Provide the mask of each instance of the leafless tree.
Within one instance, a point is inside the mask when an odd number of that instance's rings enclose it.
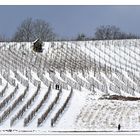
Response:
[[[33,22],[32,18],[29,18],[25,19],[17,29],[17,30],[13,38],[13,41],[26,41],[24,42],[28,41],[26,42],[30,41],[33,41],[34,37],[33,39]]]
[[[111,26],[112,25],[108,25],[106,26],[101,26],[96,29],[95,35],[95,39],[103,40],[112,39],[136,39],[140,38],[140,37],[134,34],[130,33],[126,33],[121,31],[120,28],[117,27],[113,25]]]
[[[51,28],[50,24],[43,20],[39,19],[38,19],[34,21],[34,38],[39,38],[43,41],[50,41],[55,39],[55,35],[52,28]]]
[[[106,26],[100,26],[100,27],[96,29],[95,35],[95,39],[99,39],[103,40],[108,39],[118,39],[119,38],[121,33],[119,28],[115,26],[112,26],[108,25]]]
[[[25,19],[17,29],[17,30],[13,38],[13,41],[24,41],[26,42],[33,41],[38,38],[39,38],[43,41],[48,41],[53,40],[55,39],[55,35],[50,25],[50,24],[43,20],[38,19],[33,21],[32,18],[29,18]]]

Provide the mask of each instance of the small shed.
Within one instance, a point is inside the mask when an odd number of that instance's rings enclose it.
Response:
[[[42,49],[43,43],[40,39],[38,39],[34,41],[33,44],[33,50],[36,52],[43,52],[43,47]]]

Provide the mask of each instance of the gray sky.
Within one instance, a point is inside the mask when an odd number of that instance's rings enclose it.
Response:
[[[74,37],[79,33],[84,33],[89,36],[93,36],[94,33],[96,28],[97,27],[101,25],[115,25],[121,28],[122,31],[135,33],[136,34],[140,34],[140,6],[0,6],[0,34],[4,34],[9,37],[12,36],[15,31],[17,27],[22,21],[28,17],[32,17],[34,19],[38,19],[36,18],[42,19],[50,23],[54,29],[55,32],[62,37]]]

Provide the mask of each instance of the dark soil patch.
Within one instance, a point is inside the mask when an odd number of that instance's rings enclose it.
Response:
[[[140,100],[140,98],[138,97],[122,96],[120,95],[106,95],[108,96],[104,96],[99,99],[103,99],[114,100],[118,100],[129,101],[136,101]]]

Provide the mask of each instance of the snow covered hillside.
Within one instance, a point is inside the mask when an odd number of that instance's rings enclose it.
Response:
[[[140,40],[112,40],[108,41],[88,41],[78,42],[74,41],[62,42],[45,42],[43,48],[43,53],[38,53],[34,52],[32,47],[34,43],[1,42],[0,45],[0,133],[27,133],[44,134],[66,132],[114,132],[118,131],[118,125],[121,126],[120,131],[128,131],[133,132],[135,131],[140,132],[140,71]]]

